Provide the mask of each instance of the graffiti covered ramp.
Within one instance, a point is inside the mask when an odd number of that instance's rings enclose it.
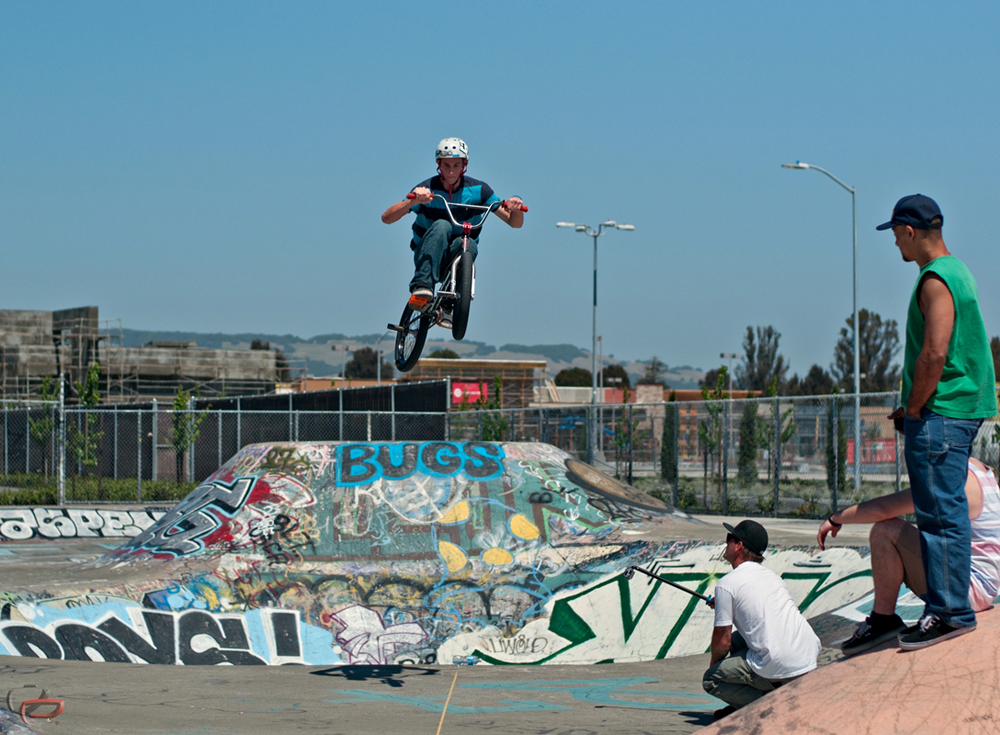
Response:
[[[44,584],[6,592],[0,620],[0,654],[163,664],[428,664],[473,659],[489,663],[586,663],[645,660],[703,652],[711,627],[711,612],[694,597],[640,575],[627,581],[622,573],[629,564],[642,565],[705,594],[728,569],[719,559],[718,534],[659,501],[597,471],[551,445],[531,443],[301,443],[248,445],[161,519],[85,571],[86,582]],[[819,560],[797,550],[770,556],[768,562],[794,581],[793,590],[809,614],[823,613],[868,591],[866,561],[853,552],[832,550]]]

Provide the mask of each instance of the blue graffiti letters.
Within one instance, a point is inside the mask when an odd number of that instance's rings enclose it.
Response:
[[[502,470],[503,451],[500,445],[486,442],[423,442],[425,443],[347,444],[337,448],[337,486],[353,486],[367,484],[381,479],[398,480],[421,474],[437,477],[449,477],[462,474],[472,480],[486,480],[500,477]]]

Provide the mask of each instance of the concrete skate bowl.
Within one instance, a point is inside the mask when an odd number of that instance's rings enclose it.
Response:
[[[170,664],[444,664],[471,656],[491,664],[546,664],[639,661],[704,652],[712,630],[712,612],[696,598],[640,574],[626,581],[623,570],[634,563],[705,594],[729,568],[720,558],[721,543],[695,540],[722,536],[660,501],[594,469],[553,446],[535,443],[265,443],[246,447],[158,521],[90,567],[56,571],[50,583],[0,593],[0,654],[54,658]],[[808,617],[830,611],[859,598],[871,589],[868,559],[851,549],[832,549],[819,555],[788,548],[768,553],[767,565],[782,575]]]

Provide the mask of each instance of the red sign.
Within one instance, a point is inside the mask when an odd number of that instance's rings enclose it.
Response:
[[[452,392],[452,403],[457,404],[474,403],[480,399],[487,400],[488,396],[487,387],[487,383],[452,382],[451,386]]]

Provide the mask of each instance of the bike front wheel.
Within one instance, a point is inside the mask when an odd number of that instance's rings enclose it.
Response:
[[[473,267],[473,255],[466,251],[461,257],[457,270],[456,292],[458,296],[454,307],[453,318],[452,335],[455,340],[460,340],[464,338],[467,328],[472,297]]]
[[[430,324],[430,317],[420,313],[407,306],[404,310],[399,323],[401,330],[397,331],[395,341],[394,360],[396,368],[402,372],[407,372],[415,366],[422,352]]]

